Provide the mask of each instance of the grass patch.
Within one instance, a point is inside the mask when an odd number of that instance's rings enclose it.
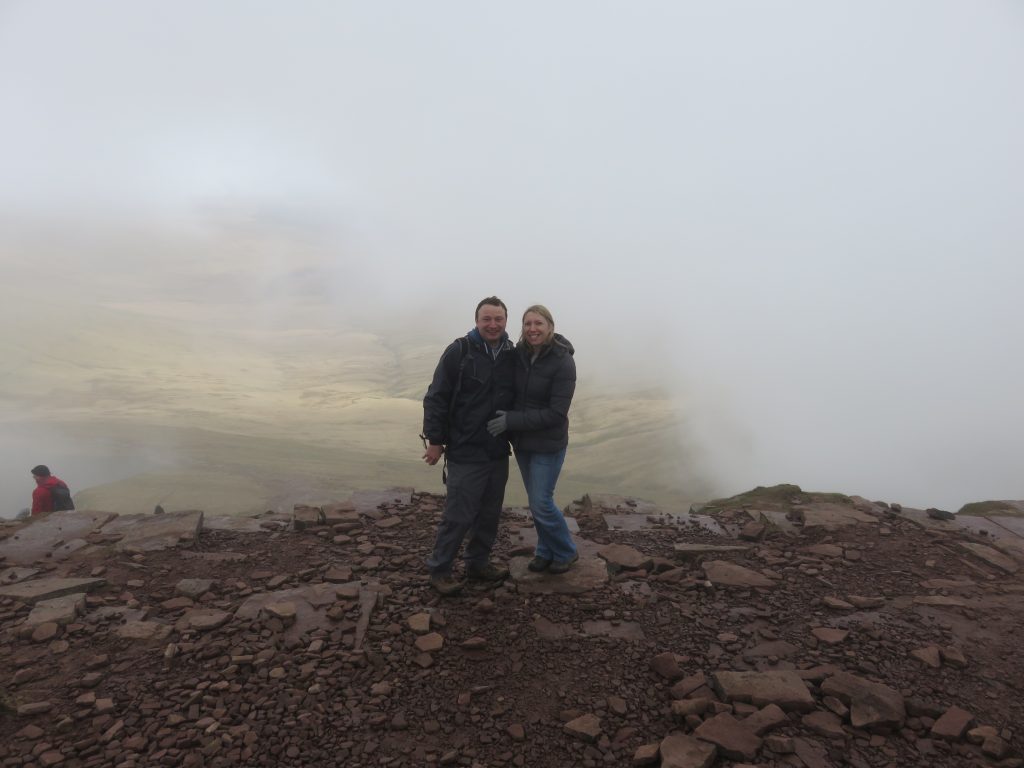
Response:
[[[966,504],[958,511],[958,515],[979,516],[983,517],[993,515],[1020,516],[1024,516],[1024,513],[1018,508],[1004,501],[990,501],[975,502]]]

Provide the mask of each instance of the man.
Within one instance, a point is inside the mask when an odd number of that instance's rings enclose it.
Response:
[[[452,568],[463,539],[470,535],[464,554],[467,579],[479,581],[500,581],[508,576],[508,570],[490,563],[491,551],[496,537],[508,474],[510,448],[506,434],[491,436],[485,425],[500,410],[509,410],[514,406],[515,390],[514,346],[506,334],[507,308],[498,297],[484,298],[477,306],[475,317],[476,327],[465,336],[449,345],[441,356],[424,400],[423,436],[427,445],[423,458],[427,464],[436,465],[444,454],[447,464],[447,499],[433,551],[427,561],[432,587],[443,595],[458,594],[464,585],[452,577]]]
[[[44,465],[38,465],[31,470],[37,486],[33,492],[31,514],[35,515],[54,511],[73,510],[74,506],[68,486],[56,476],[52,475],[48,467]]]

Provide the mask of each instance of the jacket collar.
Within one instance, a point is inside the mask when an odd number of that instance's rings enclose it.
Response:
[[[484,341],[477,328],[473,328],[467,335],[470,343],[479,347],[486,351],[493,349]],[[499,352],[504,351],[510,351],[514,349],[514,346],[510,340],[506,331],[502,336],[498,346],[496,348]]]

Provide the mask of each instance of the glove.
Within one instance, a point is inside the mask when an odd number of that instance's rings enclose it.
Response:
[[[507,430],[507,420],[506,411],[496,411],[497,417],[487,422],[486,428],[491,435],[496,437]]]

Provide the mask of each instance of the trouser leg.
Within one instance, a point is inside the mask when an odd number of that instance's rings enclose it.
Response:
[[[565,449],[555,453],[525,453],[520,461],[528,463],[528,471],[524,475],[524,480],[528,475],[527,490],[531,511],[538,534],[537,556],[555,560],[567,561],[576,555],[576,548],[562,512],[555,503],[553,494],[565,457]]]
[[[469,534],[469,538],[465,551],[464,558],[467,565],[485,565],[489,560],[498,531],[500,518],[509,471],[508,457],[487,463],[486,481],[483,487],[479,503],[479,511]]]
[[[460,547],[465,537],[474,526],[490,473],[489,463],[448,463],[447,496],[441,522],[438,527],[434,548],[426,563],[432,574],[450,573]]]
[[[537,524],[537,517],[533,510],[537,504],[538,492],[533,483],[536,479],[531,471],[532,458],[535,454],[527,452],[516,452],[516,460],[519,467],[528,499],[528,503],[534,523],[535,530],[537,534],[537,543],[535,549],[535,556],[549,560],[554,559],[551,546],[548,541],[546,530]]]

